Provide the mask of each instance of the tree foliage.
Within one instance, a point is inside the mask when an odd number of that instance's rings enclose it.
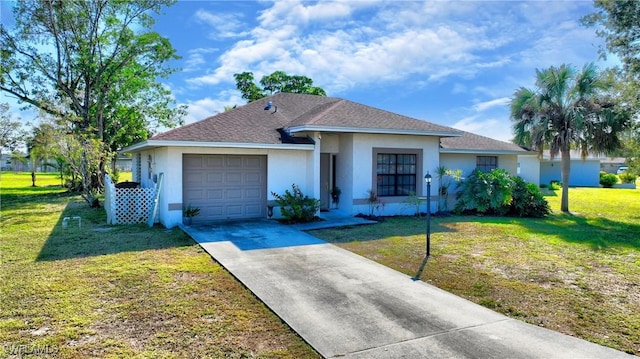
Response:
[[[596,31],[597,35],[605,39],[606,43],[606,49],[610,52],[617,55],[621,60],[626,73],[633,75],[637,80],[640,76],[640,2],[633,0],[595,0],[594,4],[597,12],[584,16],[582,19],[583,24],[590,26],[600,25]]]
[[[255,82],[253,72],[245,72],[234,75],[237,89],[242,92],[242,97],[248,100],[248,102],[252,102],[264,97],[272,95],[279,92],[290,93],[302,93],[322,96],[326,96],[326,92],[320,87],[313,86],[313,80],[305,76],[297,75],[289,75],[282,71],[276,71],[271,74],[263,76],[260,82],[262,89]]]
[[[14,151],[22,140],[24,136],[21,123],[18,121],[13,121],[9,112],[9,105],[5,103],[0,103],[0,155],[2,154],[2,150]]]
[[[601,75],[593,64],[586,64],[580,72],[570,65],[563,65],[542,70],[536,70],[536,89],[519,88],[514,94],[511,104],[511,116],[516,144],[537,150],[541,156],[547,148],[552,159],[559,154],[561,155],[562,190],[561,209],[564,213],[569,211],[568,187],[570,171],[571,149],[579,150],[583,159],[590,153],[603,154],[621,147],[620,135],[630,126],[630,113],[617,103],[611,95],[614,83],[607,77]]]
[[[146,139],[154,128],[159,126],[172,127],[179,123],[184,111],[182,107],[176,107],[169,91],[157,82],[158,78],[166,77],[174,71],[165,65],[167,61],[177,58],[175,51],[167,39],[150,30],[154,22],[151,14],[174,2],[174,0],[146,0],[124,1],[96,0],[91,1],[73,0],[66,1],[46,0],[32,1],[20,0],[14,8],[15,26],[10,29],[0,25],[0,89],[13,96],[23,103],[33,106],[65,123],[83,146],[99,152],[96,163],[87,163],[79,174],[84,183],[96,184],[89,178],[102,175],[105,162],[113,158],[114,151],[135,142]],[[83,188],[84,198],[94,204],[96,188]],[[97,174],[86,171],[97,166]],[[87,155],[85,161],[95,161]]]
[[[595,0],[596,12],[582,17],[582,23],[588,26],[598,26],[596,31],[597,35],[605,39],[607,51],[618,56],[622,62],[622,70],[616,72],[619,82],[619,93],[625,104],[635,110],[636,115],[640,106],[640,2],[633,0]],[[614,155],[625,157],[632,173],[640,174],[640,126],[636,120],[634,127],[629,129],[623,139],[624,147],[619,151],[612,153]],[[605,49],[601,49],[602,56],[606,56]]]

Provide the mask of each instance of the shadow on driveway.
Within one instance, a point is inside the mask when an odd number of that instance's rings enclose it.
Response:
[[[182,226],[183,231],[200,243],[221,242],[229,242],[242,251],[277,248],[322,244],[326,242],[286,225],[284,225],[272,220],[254,220],[252,221],[224,222],[224,223],[209,225],[202,225]]]

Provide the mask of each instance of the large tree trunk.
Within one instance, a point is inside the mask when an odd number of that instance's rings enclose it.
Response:
[[[562,189],[563,187],[561,202],[561,212],[569,212],[569,189],[570,167],[570,148],[561,148],[561,167]]]

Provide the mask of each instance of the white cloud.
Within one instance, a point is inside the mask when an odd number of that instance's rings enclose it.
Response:
[[[477,103],[472,106],[475,111],[482,112],[494,107],[505,107],[510,103],[511,99],[507,97],[504,97],[500,98],[488,101],[482,102]]]
[[[194,18],[200,23],[204,23],[213,28],[213,30],[209,35],[210,38],[215,39],[226,38],[241,37],[247,35],[247,32],[245,31],[246,25],[241,19],[243,18],[243,14],[239,13],[212,13],[202,9],[200,9],[194,14]]]
[[[504,120],[492,118],[481,118],[478,116],[470,116],[459,121],[452,125],[451,127],[498,140],[509,142],[512,138],[511,128],[507,126],[504,126]]]
[[[343,90],[354,86],[389,81],[399,81],[414,75],[432,81],[439,81],[453,75],[470,78],[483,69],[503,66],[511,61],[508,57],[498,56],[484,60],[477,56],[477,51],[491,51],[505,42],[497,38],[489,38],[484,29],[473,26],[469,23],[451,22],[426,23],[416,27],[400,26],[410,16],[412,24],[421,21],[415,17],[416,11],[433,12],[432,7],[408,3],[403,5],[379,3],[336,2],[308,5],[296,1],[277,2],[270,8],[263,11],[259,17],[260,25],[250,31],[250,39],[239,41],[219,58],[220,65],[212,73],[188,80],[194,85],[210,85],[232,80],[233,73],[248,71],[269,73],[279,70],[299,72],[314,79],[317,84],[329,90]],[[317,29],[309,23],[342,19],[350,25],[335,31],[329,31],[325,28]],[[381,16],[356,16],[359,10],[369,12],[378,11]],[[462,6],[464,14],[469,12],[468,6]],[[455,11],[447,7],[438,7],[449,12]],[[411,11],[404,10],[408,6],[412,7]]]
[[[202,66],[208,64],[207,56],[220,50],[216,48],[196,48],[188,51],[187,57],[185,61],[185,65],[182,71],[187,72],[191,72],[200,70]]]
[[[457,94],[466,93],[468,89],[466,85],[461,83],[455,83],[451,91],[452,94]]]
[[[592,29],[579,25],[579,16],[592,10],[592,4],[577,2],[391,2],[339,1],[325,2],[279,1],[261,3],[265,8],[258,15],[255,27],[246,29],[246,37],[233,43],[222,52],[208,72],[186,81],[194,87],[219,85],[233,87],[233,73],[252,71],[256,79],[277,70],[309,76],[332,96],[347,96],[363,91],[375,91],[380,88],[406,86],[408,92],[420,96],[435,88],[448,90],[454,95],[438,106],[441,112],[468,116],[456,124],[462,129],[505,140],[511,137],[508,115],[509,96],[520,86],[532,86],[536,68],[569,62],[581,67],[591,55],[596,59],[599,40]],[[203,64],[202,59],[193,54],[193,64]],[[476,97],[474,102],[465,95]]]
[[[271,8],[264,10],[258,18],[262,28],[274,29],[289,24],[304,25],[316,21],[327,22],[347,18],[351,15],[353,6],[358,6],[358,2],[342,2],[338,1],[326,2],[320,2],[309,5],[305,2],[295,0],[291,1],[276,1]]]
[[[244,105],[246,102],[237,91],[234,90],[230,91],[226,91],[222,93],[216,98],[208,97],[196,100],[188,101],[183,104],[188,106],[187,113],[184,119],[186,124],[196,122],[205,119],[218,113],[224,112],[225,106]]]

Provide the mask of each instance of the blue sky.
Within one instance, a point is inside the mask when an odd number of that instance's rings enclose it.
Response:
[[[579,17],[594,11],[592,1],[457,1],[453,2],[375,1],[351,1],[317,2],[293,1],[180,1],[158,16],[154,30],[168,38],[182,58],[171,65],[182,69],[163,82],[172,90],[178,103],[188,105],[187,124],[223,111],[225,106],[246,104],[235,87],[233,73],[252,71],[257,79],[276,70],[308,76],[329,95],[505,141],[512,139],[508,104],[515,90],[521,86],[533,86],[535,69],[568,63],[580,67],[592,61],[602,68],[612,65],[599,59],[598,48],[604,42],[595,35],[595,29],[580,26]],[[7,10],[7,3],[3,2],[2,11]],[[0,95],[0,101],[6,101],[6,95]]]

